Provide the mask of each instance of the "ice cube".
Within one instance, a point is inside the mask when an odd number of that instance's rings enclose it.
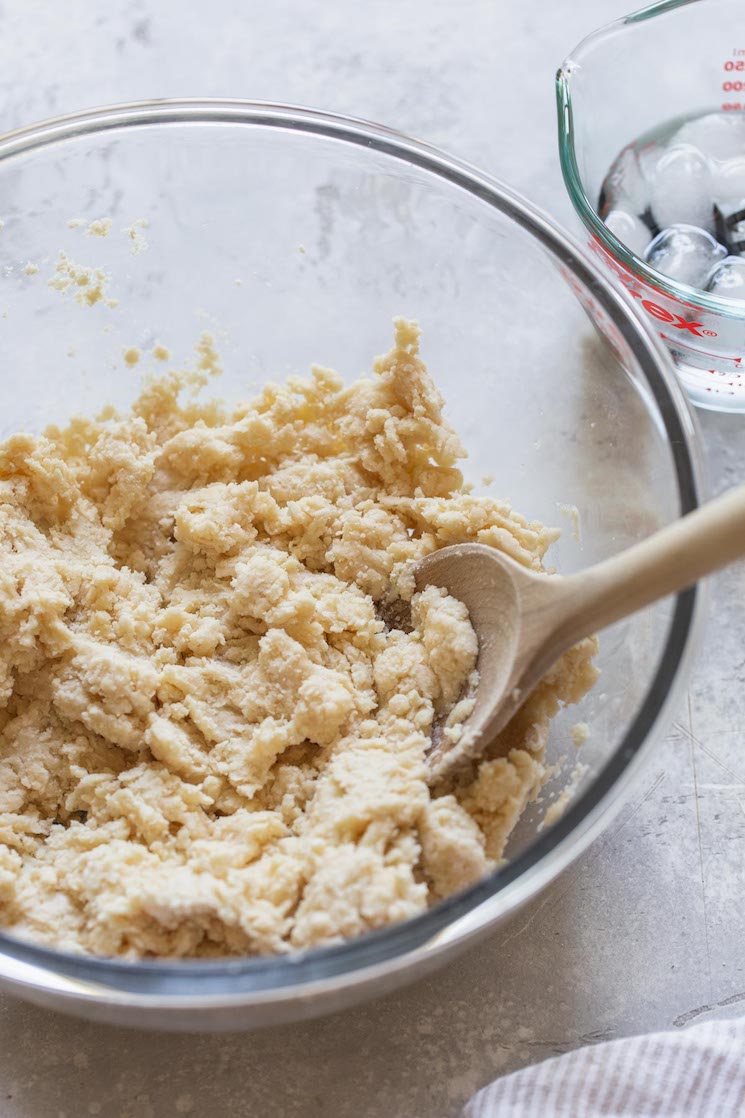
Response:
[[[738,256],[728,256],[712,269],[706,281],[705,289],[709,292],[731,298],[745,300],[745,259]]]
[[[704,155],[715,160],[727,160],[745,154],[745,112],[720,112],[707,114],[685,123],[678,131],[674,138],[674,144],[687,144],[696,148]]]
[[[729,160],[718,165],[715,169],[713,175],[713,194],[715,201],[726,205],[741,206],[745,205],[745,155],[735,159]]]
[[[620,209],[633,214],[640,214],[649,206],[649,186],[643,175],[636,152],[633,148],[627,147],[621,153],[611,167],[601,189],[599,204],[600,216],[604,219],[609,212],[615,209]]]
[[[668,149],[657,163],[651,188],[651,208],[655,219],[661,229],[677,224],[686,224],[711,231],[714,226],[711,165],[707,157],[691,145],[677,144]]]
[[[672,279],[696,287],[702,287],[714,265],[726,255],[726,249],[721,245],[705,230],[688,225],[679,223],[662,230],[653,240],[645,252],[645,258],[651,267]]]
[[[641,256],[650,240],[650,230],[644,221],[639,217],[620,209],[612,209],[606,216],[604,220],[607,227],[624,245],[637,255]]]

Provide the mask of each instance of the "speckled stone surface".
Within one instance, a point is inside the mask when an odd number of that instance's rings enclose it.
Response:
[[[736,1013],[745,999],[743,925],[745,874],[745,567],[713,580],[710,619],[691,687],[632,800],[590,850],[510,926],[429,980],[378,1002],[318,1022],[246,1035],[171,1036],[89,1025],[0,998],[0,1115],[4,1118],[72,1118],[91,1113],[113,1118],[165,1118],[172,1115],[284,1118],[359,1115],[369,1118],[442,1118],[459,1113],[464,1099],[495,1075],[582,1044],[650,1029],[679,1027],[696,1018]],[[172,0],[66,0],[7,0],[0,4],[0,128],[96,104],[156,96],[205,95],[276,99],[328,108],[386,122],[452,150],[510,182],[566,223],[573,221],[556,156],[552,73],[581,35],[625,10],[620,0],[379,0],[375,3],[214,0],[208,5]],[[724,489],[745,475],[745,421],[709,413],[701,417],[713,491]]]

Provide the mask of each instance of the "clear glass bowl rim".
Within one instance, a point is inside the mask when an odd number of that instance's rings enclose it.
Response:
[[[648,286],[685,303],[696,309],[722,316],[738,323],[745,321],[745,305],[742,301],[704,292],[689,285],[669,279],[653,269],[619,240],[606,226],[597,213],[583,186],[576,155],[576,132],[572,94],[572,75],[575,67],[581,66],[584,55],[603,39],[623,33],[626,28],[671,13],[677,9],[706,2],[703,0],[660,0],[655,3],[604,25],[581,40],[558,69],[555,83],[557,107],[559,155],[563,178],[571,200],[583,224],[613,257]]]
[[[573,802],[559,821],[536,838],[522,854],[484,880],[417,917],[340,944],[280,956],[243,957],[204,961],[128,961],[77,955],[40,946],[0,932],[0,976],[16,986],[115,1005],[193,1009],[255,1005],[331,991],[371,976],[404,969],[468,940],[531,897],[579,855],[597,833],[621,791],[639,765],[672,702],[685,683],[701,617],[701,588],[696,587],[677,595],[662,655],[643,702],[621,743],[588,788]],[[397,131],[356,118],[280,103],[214,99],[166,99],[115,105],[52,118],[0,136],[0,165],[15,155],[34,152],[74,137],[170,124],[232,124],[279,129],[331,138],[372,150],[432,173],[487,203],[521,226],[580,280],[617,327],[639,363],[660,414],[671,449],[682,515],[699,505],[702,471],[694,420],[677,382],[665,349],[654,334],[634,315],[632,302],[612,287],[600,269],[554,221],[510,188],[471,165]]]

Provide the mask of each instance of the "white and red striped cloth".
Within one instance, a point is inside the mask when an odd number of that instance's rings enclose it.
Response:
[[[476,1094],[465,1107],[464,1118],[727,1118],[745,1115],[745,1018],[737,1020],[708,1022],[680,1030],[627,1038],[581,1049],[500,1078]]]

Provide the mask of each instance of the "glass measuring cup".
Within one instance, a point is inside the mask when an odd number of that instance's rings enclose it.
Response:
[[[613,161],[625,147],[664,124],[683,122],[712,112],[745,113],[745,25],[742,0],[663,0],[605,26],[584,39],[560,66],[556,81],[560,158],[564,180],[573,203],[589,234],[589,247],[615,279],[636,301],[641,313],[656,327],[672,353],[680,379],[693,403],[709,409],[745,412],[745,302],[706,292],[660,274],[627,247],[607,228],[597,211],[601,185]]]

